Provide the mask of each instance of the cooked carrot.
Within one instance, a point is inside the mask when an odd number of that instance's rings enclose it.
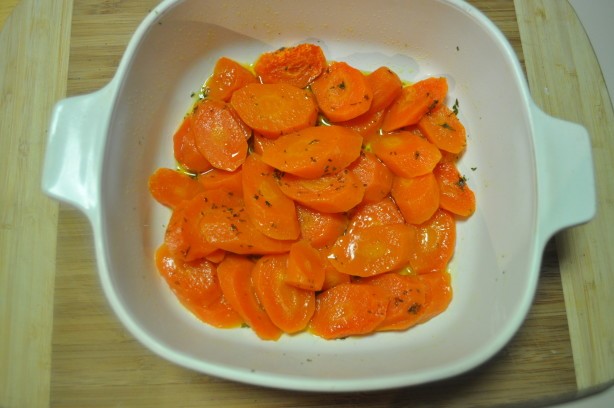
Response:
[[[233,107],[244,122],[253,129],[266,137],[275,138],[281,135],[291,133],[315,125],[318,116],[317,107],[313,97],[310,92],[291,85],[282,83],[274,84],[249,84],[234,92],[230,102]]]
[[[441,158],[441,153],[435,145],[413,133],[407,132],[399,132],[383,135],[372,142],[371,146],[372,150],[390,169],[396,176],[409,178],[426,174],[432,171]]]
[[[294,333],[304,330],[312,316],[315,308],[315,292],[311,290],[304,290],[288,284],[286,280],[288,264],[288,254],[281,255],[268,255],[261,258],[257,261],[252,273],[252,280],[257,297],[272,322],[283,331],[287,333]]]
[[[352,172],[356,174],[363,184],[365,191],[362,202],[366,203],[374,203],[380,201],[390,193],[393,179],[393,174],[379,159],[375,154],[363,151],[358,159],[353,162],[349,168]]]
[[[289,285],[306,290],[317,291],[321,290],[325,279],[324,260],[318,250],[313,247],[310,243],[304,240],[300,240],[292,245],[289,252],[287,271],[285,281]]]
[[[450,161],[440,163],[434,168],[433,172],[438,183],[440,192],[440,204],[442,208],[460,216],[467,217],[471,216],[475,212],[476,206],[476,202],[475,195],[467,183],[467,179],[461,175],[455,163]]]
[[[183,213],[183,222],[182,231],[183,237],[189,246],[185,252],[184,257],[186,261],[207,257],[220,250],[216,246],[212,245],[202,233],[200,229],[200,222],[204,213],[209,209],[210,205],[209,201],[213,195],[208,192],[203,192],[188,202],[185,206],[185,210]]]
[[[218,266],[217,270],[220,286],[224,296],[228,302],[232,307],[254,331],[262,340],[276,340],[281,336],[282,332],[271,320],[260,303],[256,295],[252,280],[252,272],[255,265],[254,262],[243,256],[233,255],[228,255]]]
[[[204,99],[195,106],[193,117],[193,129],[197,148],[213,167],[228,171],[234,171],[243,163],[247,154],[248,145],[247,141],[251,136],[251,129],[245,124],[228,104],[218,100]]]
[[[320,248],[333,244],[339,236],[343,234],[348,224],[348,219],[346,213],[326,213],[314,210],[310,208],[301,205],[297,205],[297,211],[301,234],[302,239],[307,241],[315,248]]]
[[[458,154],[464,150],[466,146],[466,131],[464,126],[453,111],[445,105],[442,104],[422,117],[418,123],[418,127],[428,140],[442,150],[449,152]]]
[[[407,264],[416,246],[416,230],[405,224],[394,224],[396,225],[375,226],[355,230],[352,234],[347,234],[339,238],[336,243],[332,246],[329,257],[330,261],[339,271],[350,275],[363,277],[371,276],[401,268]]]
[[[219,249],[217,249],[205,256],[205,259],[209,260],[211,262],[218,264],[224,259],[227,253],[226,251]]]
[[[242,185],[242,167],[236,170],[231,172],[214,168],[205,173],[198,175],[198,182],[202,185],[204,190],[219,190],[227,192],[231,192],[240,196],[243,194]]]
[[[326,66],[327,61],[322,50],[318,45],[307,43],[303,43],[295,46],[281,48],[275,51],[261,54],[254,65],[254,70],[263,83],[287,83],[302,89],[308,85],[321,74]]]
[[[418,245],[412,253],[409,263],[413,272],[420,274],[445,270],[453,255],[456,241],[456,225],[454,217],[447,211],[439,209],[429,220],[422,224],[416,226],[417,239]]]
[[[189,200],[195,196],[203,190],[201,185],[191,177],[184,173],[174,170],[166,168],[159,168],[150,175],[148,182],[148,187],[151,194],[159,203],[170,208],[174,208],[181,203]]]
[[[363,143],[366,147],[371,139],[377,136],[382,124],[384,114],[384,110],[373,112],[373,113],[369,111],[355,118],[341,122],[334,122],[335,125],[347,127],[359,133],[363,138]]]
[[[198,248],[193,239],[192,230],[196,225],[188,220],[185,215],[187,202],[175,208],[172,213],[165,232],[164,239],[164,243],[175,258],[184,262],[192,261],[201,258],[211,252],[204,248]],[[215,248],[211,247],[212,252]]]
[[[281,136],[268,146],[261,157],[263,161],[279,170],[305,178],[317,178],[322,176],[336,173],[350,164],[361,154],[362,138],[356,131],[340,126],[318,126],[308,128],[289,134]]]
[[[236,328],[241,326],[244,322],[242,318],[228,302],[224,296],[222,295],[219,299],[215,301],[206,308],[203,308],[193,311],[199,319],[208,324],[218,328]]]
[[[233,92],[250,83],[256,83],[259,81],[253,73],[239,63],[227,57],[221,57],[215,64],[212,76],[207,79],[204,88],[204,96],[207,98],[220,100],[225,102],[229,102]]]
[[[436,108],[439,104],[443,104],[448,90],[447,80],[443,77],[430,77],[403,88],[401,93],[389,107],[385,115],[382,126],[382,130],[386,132],[397,130],[406,126],[413,125],[419,122],[422,117],[428,112]]]
[[[284,194],[301,204],[317,211],[333,213],[348,211],[359,203],[360,203],[364,194],[364,188],[357,176],[348,170],[345,169],[334,175],[328,175],[315,179],[305,179],[289,174],[285,174],[279,177],[279,184]]]
[[[356,335],[364,335],[372,332],[385,318],[388,301],[385,290],[376,286],[364,284],[343,283],[321,293],[316,297],[316,308],[310,324],[310,329],[312,333],[325,339],[336,339]]]
[[[268,138],[262,135],[255,131],[251,140],[252,142],[252,152],[262,155],[267,148],[273,143],[275,139]]]
[[[431,217],[439,207],[440,201],[440,195],[438,183],[432,172],[421,176],[410,178],[395,177],[392,187],[391,194],[398,206],[406,221],[412,224],[420,224],[431,218]]]
[[[299,237],[300,231],[295,203],[282,192],[274,176],[274,169],[262,161],[261,156],[255,153],[248,156],[243,166],[243,194],[246,211],[256,228],[269,237],[284,240],[295,240]]]
[[[329,259],[327,258],[329,254],[329,248],[319,248],[320,255],[323,260],[323,264],[325,276],[323,284],[321,290],[325,291],[333,287],[343,283],[349,283],[352,279],[351,275],[340,272],[331,264]]]
[[[173,136],[173,146],[174,156],[179,165],[188,172],[195,173],[201,173],[210,170],[212,167],[206,158],[201,154],[196,145],[195,140],[194,133],[192,129],[192,115],[186,115],[182,123]]]
[[[311,88],[316,98],[317,103],[320,110],[331,122],[340,122],[349,120],[355,118],[368,111],[371,105],[373,93],[365,76],[362,72],[344,62],[332,62],[325,70],[312,84]]]
[[[361,284],[365,283],[379,287],[386,290],[389,301],[384,321],[377,328],[378,331],[396,330],[405,330],[421,322],[425,313],[427,285],[421,281],[419,275],[400,275],[399,273],[391,272],[362,280]]]
[[[445,271],[441,271],[439,272],[434,272],[418,275],[419,279],[425,284],[425,305],[424,310],[420,318],[420,323],[424,323],[447,309],[452,299],[453,295],[451,284],[451,278],[449,273]]]
[[[373,113],[381,111],[386,108],[401,94],[403,86],[402,82],[397,74],[388,67],[382,66],[373,71],[366,76],[366,79],[373,92],[372,103],[369,112]]]
[[[353,209],[350,214],[350,220],[347,229],[347,233],[351,234],[358,229],[376,226],[400,224],[404,224],[405,220],[396,203],[388,196],[375,203],[363,203]]]

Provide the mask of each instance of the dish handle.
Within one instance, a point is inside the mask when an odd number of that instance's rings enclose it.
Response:
[[[592,154],[590,138],[586,129],[580,125],[550,116],[534,105],[532,110],[535,127],[535,149],[537,172],[538,206],[538,233],[541,242],[545,243],[549,238],[562,229],[587,222],[596,215],[596,192]]]
[[[90,216],[98,204],[100,170],[102,165],[106,135],[110,110],[111,86],[108,85],[100,90],[89,94],[66,98],[56,103],[52,113],[43,167],[42,186],[43,192],[55,199],[71,204]]]

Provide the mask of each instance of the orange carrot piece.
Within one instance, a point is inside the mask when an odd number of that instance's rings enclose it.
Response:
[[[364,279],[360,282],[380,287],[386,290],[389,300],[385,320],[377,327],[377,331],[400,330],[405,330],[421,322],[425,313],[427,285],[422,281],[418,275],[402,275],[392,272]]]
[[[333,213],[348,211],[359,203],[360,203],[364,194],[364,188],[357,176],[348,170],[345,169],[334,175],[328,175],[315,179],[305,179],[289,174],[285,174],[279,178],[279,184],[284,194],[301,204],[317,211]]]
[[[313,314],[315,307],[315,292],[310,290],[304,290],[288,284],[286,280],[288,264],[288,254],[268,255],[261,258],[257,261],[252,273],[252,280],[257,297],[269,317],[274,324],[286,333],[294,333],[304,330],[307,326]]]
[[[407,178],[395,177],[392,187],[391,194],[398,206],[406,221],[412,224],[420,224],[427,221],[435,212],[439,208],[440,200],[440,194],[438,182],[432,172],[424,175],[411,178]]]
[[[215,301],[205,309],[201,309],[194,311],[195,314],[199,319],[208,324],[218,328],[236,328],[241,326],[244,322],[242,318],[228,302],[223,295],[219,299]]]
[[[159,203],[170,208],[174,208],[183,202],[188,201],[202,191],[202,186],[196,180],[184,173],[174,170],[166,168],[158,168],[155,172],[150,175],[148,182],[148,187],[151,194]]]
[[[262,135],[255,131],[252,140],[252,152],[262,155],[267,148],[273,143],[275,139],[268,138]]]
[[[325,277],[321,290],[325,291],[333,287],[343,283],[350,283],[352,279],[350,275],[340,272],[331,264],[328,258],[329,252],[329,248],[319,248],[320,255],[323,260],[323,265]]]
[[[251,136],[251,129],[245,124],[228,104],[221,101],[210,99],[206,99],[199,102],[195,107],[193,115],[193,129],[197,148],[213,167],[228,171],[234,171],[243,163],[247,154],[248,145],[247,141]]]
[[[403,267],[407,264],[417,245],[416,229],[404,224],[394,224],[396,225],[376,226],[356,230],[351,234],[347,234],[339,238],[336,243],[332,246],[329,257],[330,262],[341,272],[351,275],[364,277],[376,275]]]
[[[327,63],[325,56],[322,50],[318,45],[307,43],[303,43],[295,46],[281,48],[275,51],[261,54],[254,65],[254,70],[263,83],[285,83],[290,84],[299,88],[304,88],[308,85],[322,73]]]
[[[185,240],[189,245],[185,253],[184,257],[186,261],[207,257],[220,250],[216,246],[212,245],[201,232],[200,227],[200,222],[204,213],[209,209],[210,205],[209,201],[212,195],[210,192],[203,192],[188,202],[185,206],[185,210],[183,214],[183,220],[182,233]]]
[[[315,96],[320,111],[332,122],[340,122],[349,120],[355,118],[368,111],[371,105],[371,101],[373,96],[373,92],[363,73],[344,62],[332,62],[325,70],[312,84],[311,88]]]
[[[388,67],[382,66],[368,74],[366,77],[368,83],[373,92],[372,103],[369,112],[374,113],[382,110],[386,108],[401,94],[403,86],[402,82],[397,74]]]
[[[274,138],[312,126],[316,124],[318,114],[316,104],[312,95],[306,90],[285,83],[271,84],[249,84],[234,92],[230,102],[233,107],[244,122],[253,129],[267,137]]]
[[[356,131],[340,126],[319,126],[307,128],[290,134],[281,136],[268,146],[261,157],[263,161],[279,170],[305,178],[316,178],[335,173],[346,167],[360,155],[362,143],[362,137]]]
[[[442,104],[425,115],[422,118],[418,123],[418,127],[428,140],[442,150],[449,152],[458,154],[464,150],[466,146],[466,131],[464,126],[453,111],[446,106]]]
[[[271,320],[263,308],[258,299],[252,281],[252,273],[255,265],[254,262],[243,256],[229,255],[218,266],[217,271],[221,289],[225,298],[233,308],[254,331],[262,340],[276,340],[281,336],[282,332]]]
[[[410,178],[426,174],[432,171],[441,158],[441,153],[438,148],[427,140],[413,133],[407,132],[399,132],[395,133],[383,135],[372,142],[371,146],[372,150],[382,162],[386,164],[395,175],[406,178]]]
[[[223,250],[219,249],[216,249],[209,254],[205,256],[205,260],[206,259],[215,264],[219,264],[225,257],[227,252]]]
[[[210,170],[212,167],[206,158],[201,154],[196,145],[194,133],[192,129],[192,116],[187,114],[182,123],[173,136],[173,144],[174,156],[179,165],[188,172],[195,173],[201,173]]]
[[[308,208],[301,205],[297,205],[297,211],[301,234],[302,239],[307,241],[315,248],[320,248],[333,244],[339,236],[343,234],[348,224],[348,219],[346,213],[325,213]]]
[[[226,192],[231,192],[240,196],[243,194],[242,185],[242,167],[236,170],[231,172],[214,168],[211,170],[198,176],[198,182],[202,185],[204,190],[220,190]]]
[[[425,306],[420,318],[420,323],[423,323],[429,320],[446,310],[451,302],[453,295],[453,291],[451,285],[451,278],[449,273],[445,271],[440,271],[418,275],[419,279],[424,283],[426,288],[425,293]]]
[[[250,154],[243,165],[243,194],[246,211],[256,228],[271,238],[285,240],[296,240],[299,236],[300,230],[295,203],[282,192],[274,176],[274,169],[262,161],[261,156],[257,154]]]
[[[432,272],[436,272],[445,270],[453,255],[456,241],[456,225],[454,217],[447,211],[439,209],[427,222],[416,226],[417,242],[418,244],[412,253],[409,262],[411,268],[414,273],[422,274]]]
[[[316,297],[316,308],[310,323],[310,329],[312,333],[325,339],[336,339],[354,335],[362,335],[370,333],[385,319],[388,300],[385,290],[376,286],[364,284],[343,283],[321,293]]]
[[[239,63],[227,57],[221,57],[216,63],[214,67],[213,74],[206,80],[204,88],[204,95],[206,98],[229,102],[233,92],[250,83],[256,83],[259,81],[253,73]]]
[[[190,256],[191,242],[186,237],[184,231],[188,226],[185,214],[186,202],[173,209],[167,226],[165,232],[164,239],[164,243],[174,257],[183,261],[194,260],[189,258],[185,259]]]
[[[288,263],[285,281],[289,285],[306,290],[317,291],[321,290],[325,278],[324,261],[319,251],[312,246],[306,240],[302,240],[295,243],[291,246],[288,258]]]
[[[369,227],[387,225],[404,224],[405,220],[396,203],[388,196],[376,203],[365,203],[361,204],[351,211],[350,220],[347,229],[347,233],[350,234],[359,229]]]
[[[433,172],[438,183],[440,192],[440,207],[462,217],[469,217],[475,212],[476,206],[475,194],[467,184],[467,179],[460,174],[454,162],[447,162],[443,163],[439,163],[435,168]]]
[[[366,147],[372,139],[377,136],[383,122],[384,110],[373,112],[373,113],[369,111],[355,118],[346,121],[333,123],[336,125],[346,127],[351,129],[363,136],[363,143]]]
[[[363,151],[358,159],[352,163],[349,169],[358,176],[365,188],[365,191],[362,202],[366,203],[374,203],[380,201],[390,193],[392,187],[393,177],[392,172],[379,159],[375,154]]]
[[[443,77],[431,77],[403,88],[401,93],[389,107],[385,115],[382,126],[382,130],[386,132],[394,131],[406,126],[417,124],[424,115],[436,108],[439,104],[443,104],[448,90],[447,80]]]

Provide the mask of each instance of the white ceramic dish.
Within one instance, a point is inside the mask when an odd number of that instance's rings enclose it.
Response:
[[[42,186],[47,194],[82,209],[92,223],[100,278],[105,294],[120,320],[139,341],[161,356],[180,365],[215,376],[266,386],[303,390],[330,391],[372,390],[418,384],[460,374],[488,360],[510,340],[525,318],[534,297],[544,245],[557,230],[589,220],[595,214],[595,194],[589,137],[582,127],[544,115],[532,102],[519,64],[504,37],[488,19],[470,5],[459,1],[407,1],[381,0],[374,8],[370,2],[312,0],[305,2],[231,0],[223,1],[163,1],[142,23],[129,44],[114,79],[100,91],[58,102],[52,118]],[[223,55],[248,63],[262,52],[306,41],[316,41],[331,60],[344,60],[366,71],[387,64],[409,82],[431,75],[446,75],[450,85],[450,106],[456,98],[469,135],[469,148],[459,165],[479,199],[476,215],[459,225],[456,256],[451,265],[455,295],[449,310],[428,323],[403,333],[382,333],[365,338],[325,341],[310,335],[284,336],[277,342],[262,342],[249,330],[218,330],[200,323],[178,303],[154,268],[153,252],[162,239],[169,213],[149,197],[146,178],[158,166],[174,166],[170,137],[192,102],[190,96],[208,76],[216,59]]]

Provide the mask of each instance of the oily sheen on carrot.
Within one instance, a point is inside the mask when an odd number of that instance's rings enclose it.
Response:
[[[372,150],[382,162],[384,162],[396,176],[409,178],[426,174],[432,171],[435,166],[441,159],[441,152],[436,146],[412,132],[404,131],[383,135],[372,142]]]
[[[149,178],[148,186],[151,194],[158,202],[170,208],[174,208],[183,202],[189,200],[202,191],[202,186],[195,180],[183,173],[167,168],[158,168]]]
[[[365,188],[365,192],[363,198],[363,202],[368,203],[378,202],[387,196],[391,191],[394,174],[379,160],[375,154],[363,151],[357,159],[349,167],[352,172],[357,175]]]
[[[428,220],[435,212],[439,208],[440,200],[440,194],[438,182],[432,172],[424,175],[409,178],[395,177],[392,185],[391,194],[403,215],[406,222],[413,224],[420,224]]]
[[[454,217],[449,212],[439,209],[435,213],[430,219],[416,227],[417,245],[411,255],[409,261],[409,265],[414,273],[423,274],[433,272],[440,272],[445,270],[454,253],[454,249],[456,241],[456,225]]]
[[[292,245],[289,252],[287,269],[285,278],[285,282],[290,285],[306,290],[317,291],[321,290],[325,279],[324,260],[320,252],[305,240],[300,240]]]
[[[186,115],[179,128],[178,128],[173,136],[173,146],[174,156],[181,168],[188,172],[196,174],[210,170],[212,166],[205,157],[201,154],[196,145],[194,133],[192,127],[192,115]]]
[[[443,104],[422,117],[417,126],[430,142],[437,146],[440,149],[448,152],[457,154],[462,152],[465,148],[466,144],[466,131],[464,126],[453,111]]]
[[[254,74],[236,61],[226,57],[221,57],[215,64],[212,76],[205,82],[204,93],[206,98],[220,100],[225,102],[229,102],[233,92],[250,83],[257,83],[258,80]]]
[[[286,83],[300,88],[304,88],[308,85],[322,73],[327,64],[325,55],[320,47],[314,44],[305,43],[290,47],[284,47],[271,52],[263,53],[257,60],[254,65],[254,70],[263,83]]]
[[[455,214],[465,217],[471,216],[475,212],[476,206],[475,195],[467,183],[467,179],[461,175],[454,162],[444,162],[438,164],[433,171],[434,175],[439,187],[441,207]]]

